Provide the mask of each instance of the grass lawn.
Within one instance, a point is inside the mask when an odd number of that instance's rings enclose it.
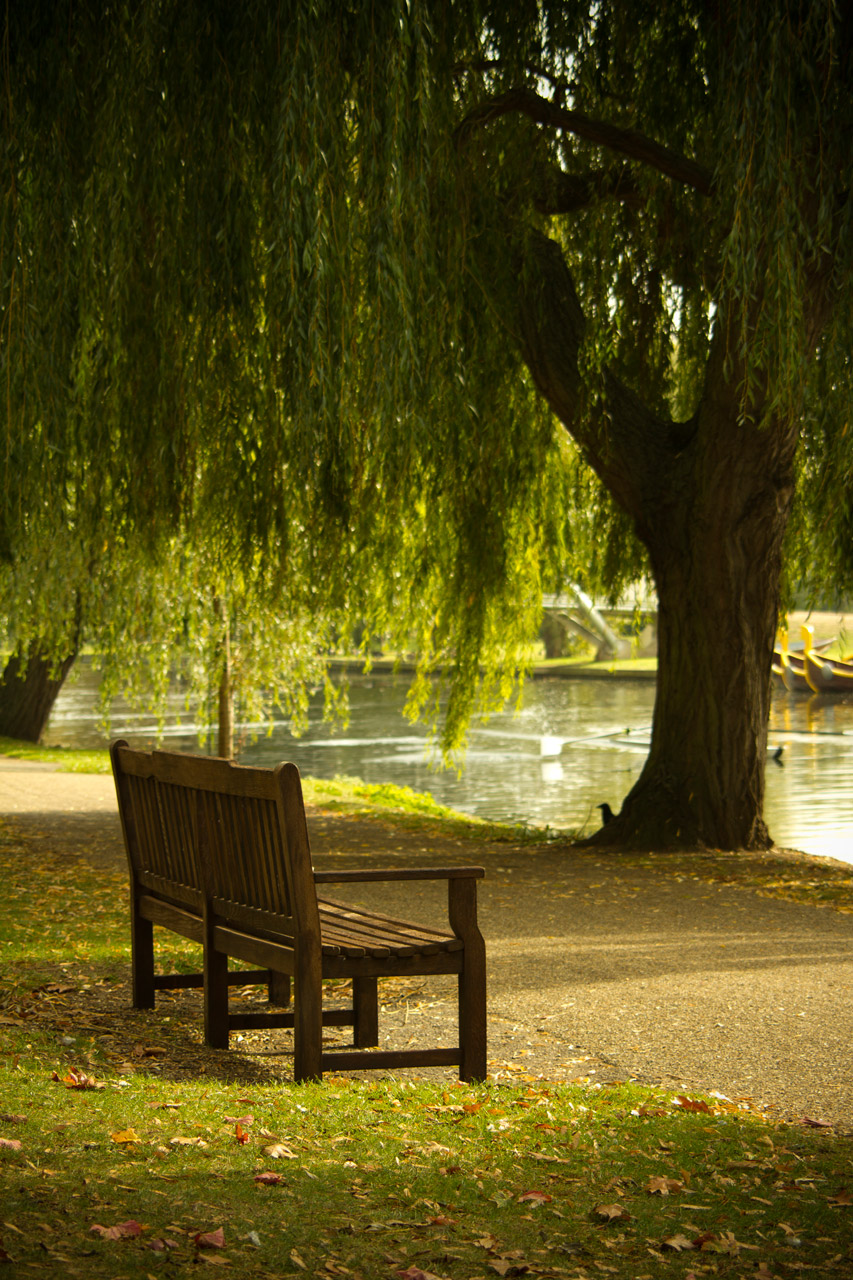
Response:
[[[234,1068],[241,1053],[202,1051],[200,996],[190,1015],[174,1013],[165,995],[154,1012],[130,1012],[128,918],[124,876],[97,874],[88,864],[36,855],[0,829],[0,1232],[0,1261],[11,1261],[16,1275],[102,1277],[173,1276],[191,1265],[222,1267],[232,1277],[453,1277],[535,1276],[635,1280],[853,1274],[853,1145],[849,1136],[803,1125],[777,1126],[736,1100],[672,1094],[639,1086],[551,1085],[538,1081],[461,1085],[451,1077],[375,1079],[327,1077],[323,1085],[293,1086],[258,1067],[251,1076]],[[197,969],[198,952],[175,937],[171,959]],[[95,1015],[107,995],[113,1021]]]

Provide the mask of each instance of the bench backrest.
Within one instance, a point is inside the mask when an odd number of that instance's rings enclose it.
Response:
[[[206,899],[218,922],[274,937],[319,934],[319,922],[299,772],[295,765],[285,762],[274,769],[240,766],[221,759],[159,750],[138,752],[120,740],[110,748],[132,880],[143,888],[201,914]]]

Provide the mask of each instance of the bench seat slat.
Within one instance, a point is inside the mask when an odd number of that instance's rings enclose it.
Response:
[[[432,943],[419,944],[405,943],[396,938],[387,938],[382,935],[365,931],[331,927],[327,928],[324,924],[321,937],[324,947],[331,944],[346,954],[398,955],[437,954],[443,949]]]
[[[357,906],[324,897],[318,899],[318,906],[322,916],[324,912],[334,913],[345,919],[370,921],[371,925],[388,927],[391,932],[398,932],[403,935],[441,942],[449,940],[455,936],[452,932],[389,916]]]
[[[320,914],[322,939],[324,943],[338,943],[345,946],[362,946],[369,951],[378,948],[398,954],[433,954],[442,950],[455,949],[461,942],[452,935],[439,939],[429,936],[419,936],[416,931],[403,931],[380,924],[374,924],[369,917],[346,918],[327,914],[321,909]]]

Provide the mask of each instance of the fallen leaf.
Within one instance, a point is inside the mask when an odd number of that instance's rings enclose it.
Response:
[[[822,1129],[830,1129],[833,1127],[832,1123],[821,1119],[815,1119],[808,1117],[803,1117],[802,1122],[805,1126]]]
[[[665,1238],[662,1242],[662,1248],[678,1252],[685,1250],[692,1250],[695,1246],[693,1240],[683,1234],[677,1234],[673,1236]]]
[[[223,1248],[225,1244],[224,1230],[220,1227],[213,1231],[198,1233],[191,1238],[199,1249],[206,1248]]]
[[[25,1123],[27,1119],[26,1115],[14,1113],[0,1113],[0,1123],[16,1124]]]
[[[280,1184],[283,1180],[282,1175],[272,1172],[264,1172],[254,1176],[254,1182],[260,1185],[266,1185],[270,1186]]]
[[[593,1211],[596,1215],[608,1221],[625,1220],[631,1217],[630,1213],[624,1209],[621,1205],[614,1203],[612,1204],[601,1204],[595,1207]]]
[[[164,1252],[181,1247],[179,1243],[173,1240],[166,1238],[159,1237],[147,1242],[147,1247],[151,1250],[157,1252]]]
[[[534,1190],[520,1194],[518,1198],[518,1203],[529,1203],[535,1206],[539,1206],[543,1204],[552,1202],[553,1197],[548,1194]]]
[[[711,1109],[707,1103],[699,1099],[692,1099],[682,1095],[679,1095],[672,1104],[678,1106],[687,1111],[711,1114]]]
[[[263,1148],[263,1152],[274,1159],[297,1159],[298,1157],[286,1145],[277,1143]]]
[[[292,1249],[289,1256],[292,1262],[301,1270],[307,1270],[307,1265],[296,1249]]]
[[[403,1280],[441,1280],[433,1273],[426,1272],[418,1267],[413,1265],[405,1270],[399,1270],[395,1273]]]
[[[720,1233],[715,1247],[715,1251],[729,1255],[736,1256],[741,1249],[757,1250],[759,1246],[750,1245],[742,1242],[738,1242],[731,1231]]]
[[[650,1194],[658,1194],[665,1196],[673,1192],[678,1192],[684,1190],[684,1184],[678,1180],[664,1176],[655,1175],[650,1178],[645,1190]]]
[[[22,1149],[22,1144],[20,1140],[0,1137],[0,1149],[13,1150],[17,1151]]]
[[[67,1088],[77,1090],[101,1089],[105,1087],[104,1083],[98,1081],[93,1077],[78,1069],[72,1068],[64,1077],[60,1078],[57,1072],[53,1072],[51,1076],[52,1081],[63,1083]]]
[[[522,1259],[518,1253],[514,1253],[498,1257],[489,1261],[487,1265],[498,1274],[502,1276],[516,1276],[525,1274],[530,1271],[529,1265]]]
[[[192,1146],[204,1148],[208,1145],[203,1139],[197,1136],[193,1137],[176,1136],[169,1140],[169,1145],[178,1147],[183,1146]]]
[[[853,1204],[853,1198],[847,1188],[843,1188],[833,1196],[828,1197],[828,1204],[838,1207],[847,1207]]]
[[[474,1242],[475,1245],[486,1250],[493,1250],[497,1248],[499,1242],[496,1237],[492,1235],[481,1237]]]
[[[128,1221],[109,1227],[104,1227],[99,1224],[93,1224],[90,1228],[90,1232],[100,1235],[102,1239],[112,1241],[135,1237],[141,1234],[143,1227],[135,1220]]]
[[[238,1121],[235,1127],[235,1138],[238,1144],[245,1145],[249,1140],[249,1134]]]
[[[129,1144],[138,1142],[140,1139],[133,1128],[129,1128],[124,1130],[111,1133],[111,1137],[112,1141],[118,1144]]]

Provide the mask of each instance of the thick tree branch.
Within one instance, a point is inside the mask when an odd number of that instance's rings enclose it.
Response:
[[[694,435],[695,423],[678,424],[654,414],[633,391],[612,374],[605,374],[605,404],[593,423],[584,422],[579,411],[583,392],[578,361],[585,330],[585,320],[570,272],[558,244],[541,234],[534,232],[518,282],[518,338],[524,358],[538,387],[618,502],[635,520],[642,521],[647,513],[650,499],[656,508],[665,498],[668,480]]]
[[[566,130],[585,140],[644,164],[705,196],[712,195],[713,180],[711,172],[693,160],[635,131],[622,128],[605,121],[596,120],[552,102],[526,87],[521,86],[479,105],[468,113],[456,131],[457,140],[463,140],[475,127],[487,124],[503,115],[518,111],[540,125]]]
[[[638,204],[642,198],[629,169],[625,166],[611,170],[590,171],[582,174],[571,174],[552,165],[538,174],[534,186],[533,203],[538,212],[547,215],[573,213],[605,199],[616,199],[625,204]]]

